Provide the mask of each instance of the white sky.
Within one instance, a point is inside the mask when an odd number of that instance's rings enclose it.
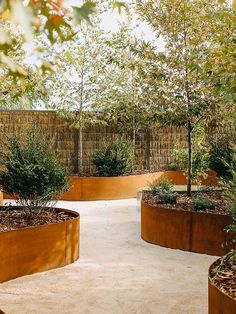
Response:
[[[132,14],[132,24],[134,31],[134,35],[138,37],[142,37],[145,41],[148,41],[155,42],[158,51],[162,51],[164,48],[164,43],[162,39],[156,39],[151,28],[147,23],[139,21],[137,16],[136,14]],[[119,24],[126,21],[127,20],[127,16],[125,12],[125,11],[124,7],[121,14],[118,13],[118,10],[110,10],[106,12],[101,15],[101,25],[102,29],[106,32],[115,32],[119,30]],[[82,5],[84,1],[82,0],[67,0],[68,5],[73,5],[80,6]],[[128,3],[131,1],[125,1]]]

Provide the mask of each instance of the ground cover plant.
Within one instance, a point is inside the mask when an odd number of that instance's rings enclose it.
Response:
[[[50,222],[56,222],[66,220],[68,216],[61,213],[55,213],[49,210],[45,207],[49,206],[52,199],[57,199],[59,195],[67,190],[69,177],[66,168],[60,164],[53,148],[53,142],[49,140],[45,133],[35,125],[28,129],[25,133],[20,135],[14,134],[7,139],[6,143],[6,150],[0,152],[0,158],[1,165],[0,176],[0,189],[4,192],[12,196],[16,201],[17,207],[5,206],[0,210],[1,223],[0,230],[4,231],[24,227],[30,225],[39,225]]]

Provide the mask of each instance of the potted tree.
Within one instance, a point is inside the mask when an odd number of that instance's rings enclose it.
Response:
[[[34,124],[30,129],[25,132],[22,136],[15,134],[9,137],[5,145],[5,151],[0,154],[1,167],[0,176],[0,189],[9,194],[16,200],[16,205],[12,206],[10,204],[0,207],[0,252],[1,256],[0,269],[0,282],[24,275],[62,266],[71,263],[77,259],[79,255],[79,214],[68,210],[54,208],[52,199],[57,199],[60,194],[67,190],[68,182],[68,174],[66,169],[59,162],[53,149],[53,143],[49,141],[45,133]]]

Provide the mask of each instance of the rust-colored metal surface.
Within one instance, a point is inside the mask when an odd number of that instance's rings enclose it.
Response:
[[[209,213],[200,213],[181,210],[163,208],[162,206],[152,206],[142,202],[141,205],[141,235],[142,239],[148,242],[169,248],[185,250],[194,252],[220,256],[226,254],[231,248],[235,250],[235,246],[221,246],[233,238],[225,230],[232,221],[231,216]]]
[[[185,250],[189,250],[190,218],[190,212],[176,211],[160,207],[156,207],[146,204],[142,202],[141,209],[141,233],[142,239],[148,242],[162,246],[170,248],[180,249]]]
[[[70,185],[71,187],[69,191],[61,196],[61,199],[66,200],[105,200],[120,199],[131,198],[136,197],[138,189],[147,186],[149,182],[157,178],[166,178],[172,181],[173,184],[180,185],[186,185],[186,178],[182,171],[165,171],[163,172],[158,172],[138,175],[134,175],[117,177],[72,177]],[[203,184],[209,184],[216,185],[218,182],[214,172],[209,172],[209,179],[204,181]]]
[[[3,194],[1,190],[0,192],[0,206],[4,205],[3,204]]]
[[[209,275],[208,278],[208,314],[235,314],[236,312],[236,300],[222,292],[221,290],[216,287],[212,281],[211,280]],[[211,268],[214,264],[210,267],[211,270]]]
[[[186,185],[186,178],[184,175],[183,171],[162,171],[158,172],[150,173],[145,174],[115,177],[81,177],[75,176],[71,178],[70,183],[70,187],[69,191],[63,194],[60,198],[61,200],[76,201],[105,200],[109,200],[131,198],[136,197],[137,193],[137,190],[148,185],[152,180],[159,178],[164,178],[168,179],[175,185]],[[217,177],[213,171],[209,171],[209,178],[202,182],[203,185],[217,185],[218,181]],[[4,198],[8,199],[12,197],[4,193]]]
[[[226,231],[227,227],[231,224],[232,220],[231,216],[227,215],[223,215],[214,213],[192,212],[191,215],[192,220],[191,229],[192,229],[191,236],[191,251],[196,252],[220,256],[227,254],[229,250],[235,248],[235,246],[229,244],[233,237],[232,235]]]
[[[67,221],[59,223],[27,228],[0,233],[0,282],[4,282],[18,277],[64,266],[73,262],[79,258],[79,245],[80,223],[80,218],[78,213],[63,209],[59,209],[63,211],[72,213],[74,217]]]

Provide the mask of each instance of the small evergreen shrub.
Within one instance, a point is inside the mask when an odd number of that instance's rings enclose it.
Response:
[[[160,201],[164,203],[175,204],[177,199],[178,194],[179,193],[170,191],[166,191],[162,190],[164,191],[160,191],[158,195]]]
[[[179,164],[177,163],[173,163],[169,165],[168,170],[175,171],[181,170],[181,168]]]
[[[173,187],[170,181],[166,179],[155,179],[149,186],[154,196],[158,196],[159,200],[164,203],[169,203],[171,204],[176,203],[177,198],[178,194],[177,192],[173,192],[172,189]]]
[[[160,192],[164,191],[167,192],[171,192],[173,187],[170,181],[166,179],[155,179],[149,184],[150,190],[151,188],[152,193],[154,196],[158,196]]]
[[[209,164],[210,168],[216,172],[218,177],[225,179],[228,179],[232,177],[232,174],[230,170],[230,165],[232,165],[233,161],[234,151],[233,147],[229,144],[227,140],[223,141],[223,140],[219,142],[212,145],[210,151],[210,160]]]
[[[195,211],[199,211],[203,210],[203,211],[208,209],[209,210],[214,210],[216,206],[215,202],[209,198],[205,196],[197,196],[197,197],[193,199],[193,210]]]
[[[134,157],[134,151],[133,147],[131,143],[122,139],[117,139],[111,143],[105,145],[98,151],[97,151],[93,157],[93,163],[96,167],[97,175],[107,177],[112,176],[120,176],[124,174],[132,172],[132,168]]]
[[[56,199],[58,195],[66,191],[69,179],[68,173],[64,166],[61,165],[53,149],[53,143],[48,141],[45,133],[34,124],[33,126],[21,136],[14,134],[7,139],[6,148],[6,152],[0,151],[0,162],[2,166],[0,172],[0,188],[6,193],[15,197],[19,205],[31,207],[46,206],[52,199]]]

